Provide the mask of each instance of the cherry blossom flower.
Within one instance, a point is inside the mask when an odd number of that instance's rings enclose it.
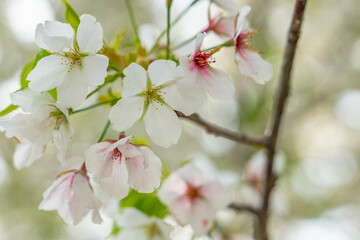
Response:
[[[162,165],[160,160],[148,147],[142,146],[137,146],[129,142],[131,136],[125,137],[121,135],[119,140],[105,140],[91,146],[86,152],[86,167],[89,173],[93,174],[93,180],[98,183],[105,192],[116,199],[119,200],[128,195],[129,187],[134,188],[137,192],[147,193],[151,192],[160,185],[161,169]]]
[[[178,68],[175,62],[167,60],[157,60],[150,64],[147,72],[139,65],[135,63],[130,64],[123,72],[127,76],[123,79],[124,83],[124,88],[122,93],[122,97],[110,111],[109,118],[113,125],[113,129],[120,132],[124,131],[129,128],[138,120],[144,120],[145,130],[153,142],[162,147],[169,147],[177,142],[181,135],[182,127],[178,117],[174,110],[182,111],[185,115],[190,115],[199,109],[205,99],[204,93],[194,84],[183,81],[177,81],[185,75],[179,66]]]
[[[4,120],[0,121],[0,125],[6,133],[7,138],[15,137],[20,144],[17,147],[14,156],[14,165],[19,169],[30,166],[33,162],[41,157],[47,145],[52,139],[58,150],[57,157],[60,161],[64,161],[66,157],[67,147],[69,141],[73,134],[73,130],[69,123],[69,119],[68,110],[59,104],[54,102],[53,98],[49,94],[45,92],[41,94],[28,89],[22,91],[16,92],[11,94],[11,99],[13,104],[21,107],[25,113],[19,113],[9,120]]]
[[[60,174],[50,187],[43,193],[43,201],[39,204],[39,209],[48,211],[57,210],[59,214],[67,224],[72,224],[77,225],[91,210],[92,214],[92,222],[99,224],[102,222],[99,212],[99,208],[101,207],[101,202],[95,196],[92,190],[87,175],[83,168],[80,170],[71,170]]]
[[[121,230],[119,234],[112,238],[112,240],[127,240],[131,239],[142,240],[168,240],[172,228],[161,219],[155,217],[151,217],[146,215],[140,211],[135,208],[127,208],[115,219]]]
[[[235,32],[234,31],[234,25],[236,20],[236,16],[223,16],[223,14],[220,14],[214,17],[210,18],[209,17],[208,27],[202,32],[206,32],[206,33],[211,31],[217,34],[217,35],[229,38],[233,37]]]
[[[101,26],[92,15],[85,14],[80,17],[80,21],[75,38],[75,33],[70,24],[53,21],[46,21],[45,24],[39,24],[36,29],[35,37],[37,45],[41,48],[46,50],[52,54],[41,59],[30,73],[26,79],[30,81],[29,88],[38,91],[43,91],[50,90],[57,87],[58,99],[64,106],[74,108],[80,106],[87,96],[89,87],[97,86],[103,83],[107,73],[108,59],[105,55],[95,54],[102,48],[103,42],[103,31]]]
[[[241,9],[238,15],[236,30],[236,33],[234,37],[235,41],[236,52],[235,56],[235,60],[238,66],[240,73],[249,78],[260,84],[264,84],[272,78],[273,74],[273,69],[272,65],[268,62],[262,59],[258,51],[250,46],[249,41],[254,34],[259,31],[244,28],[245,18],[251,9],[248,5],[241,8]]]
[[[158,195],[161,201],[168,206],[172,214],[180,225],[185,226],[186,224],[190,224],[196,233],[200,235],[206,234],[212,224],[216,211],[228,205],[231,199],[230,193],[220,184],[216,181],[211,179],[192,164],[188,164],[169,176],[163,183],[158,193]]]
[[[195,83],[205,90],[214,98],[218,99],[227,100],[233,98],[235,90],[234,85],[230,81],[225,72],[219,69],[214,68],[209,65],[216,61],[212,58],[212,54],[219,50],[218,48],[208,51],[201,51],[200,49],[206,33],[200,33],[197,35],[195,49],[194,53],[190,59],[184,56],[180,58],[180,65],[185,73],[184,81],[189,82]]]

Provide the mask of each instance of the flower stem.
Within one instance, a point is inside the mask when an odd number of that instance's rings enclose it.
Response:
[[[172,1],[169,1],[167,5],[167,27],[166,31],[167,33],[167,42],[166,55],[166,59],[168,60],[170,56],[170,36],[171,22],[170,24],[171,18],[170,20],[171,15],[171,11]]]
[[[191,8],[194,5],[198,2],[198,0],[194,0],[191,4],[180,13],[173,21],[170,25],[171,27],[175,25]],[[166,29],[162,31],[156,40],[154,44],[149,52],[149,54],[153,53],[158,45],[162,37],[166,34],[167,30],[168,29]]]
[[[131,0],[125,0],[126,5],[130,18],[131,24],[133,28],[135,34],[136,42],[139,43],[140,43],[140,40],[138,32],[138,26],[136,21],[134,12],[132,7]]]
[[[116,99],[114,99],[107,101],[94,104],[87,107],[75,110],[70,113],[73,114],[85,111],[96,107],[110,103],[112,103],[112,104],[118,101],[120,98]]]
[[[99,139],[98,138],[98,142],[102,141],[103,140],[106,133],[111,123],[110,120],[108,120],[105,126]]]

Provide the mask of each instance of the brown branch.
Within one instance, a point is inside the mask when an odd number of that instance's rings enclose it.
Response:
[[[207,132],[212,134],[216,136],[220,136],[237,142],[251,145],[260,146],[265,146],[266,144],[266,139],[256,139],[250,138],[244,135],[239,134],[226,129],[224,129],[209,123],[202,119],[198,114],[194,114],[187,116],[182,113],[178,111],[176,111],[177,115],[182,118],[189,120],[197,124],[206,130]]]
[[[258,216],[258,227],[255,232],[256,234],[255,238],[261,240],[268,240],[267,226],[269,214],[269,204],[271,192],[274,187],[277,177],[273,174],[274,159],[278,137],[278,135],[285,107],[288,97],[290,89],[290,81],[293,64],[297,43],[300,36],[300,31],[303,19],[303,17],[307,0],[296,0],[293,16],[288,35],[287,45],[286,46],[280,80],[275,109],[270,135],[267,139],[267,143],[266,147],[267,151],[267,163],[265,184],[263,198],[263,204]]]
[[[228,207],[235,210],[239,212],[248,212],[253,214],[257,216],[259,213],[258,209],[257,209],[253,207],[248,205],[245,205],[233,203],[228,206]]]

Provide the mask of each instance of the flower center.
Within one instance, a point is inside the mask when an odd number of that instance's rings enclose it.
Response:
[[[54,125],[55,126],[54,128],[55,130],[59,130],[60,126],[67,120],[65,115],[59,110],[58,111],[54,111],[50,113],[50,117],[51,121]]]
[[[190,186],[189,185],[186,193],[186,195],[191,201],[195,201],[194,200],[201,197],[200,190],[200,188],[198,187]]]
[[[258,33],[258,30],[247,30],[249,31],[242,32],[239,34],[236,40],[236,49],[238,50],[247,49],[252,50],[256,50],[250,45],[250,41],[254,34]]]
[[[77,52],[70,51],[65,53],[65,58],[61,58],[62,62],[61,65],[65,65],[69,67],[68,72],[69,72],[76,66],[80,66],[82,62],[82,58],[80,54]]]
[[[154,89],[154,85],[153,84],[151,88],[148,88],[148,90],[144,92],[146,101],[148,103],[152,103],[154,102],[161,103],[163,102],[163,98],[162,95],[167,93],[161,91],[159,87],[155,88]]]
[[[214,52],[204,52],[200,51],[194,55],[193,60],[197,67],[200,69],[206,68],[210,66],[210,63],[214,63],[215,61],[216,60],[212,57],[212,53]]]

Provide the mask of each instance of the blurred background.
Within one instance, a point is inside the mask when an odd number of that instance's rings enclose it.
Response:
[[[283,240],[356,240],[360,238],[360,192],[359,167],[360,147],[360,28],[359,17],[360,1],[310,0],[305,15],[305,21],[297,52],[292,81],[292,89],[280,135],[279,150],[276,160],[276,170],[280,178],[272,194],[270,228],[272,239]],[[13,166],[12,157],[16,144],[15,139],[6,139],[4,133],[0,133],[0,240],[37,240],[41,239],[64,240],[93,240],[104,239],[111,231],[112,221],[105,212],[113,212],[117,204],[103,197],[108,206],[104,211],[104,223],[100,226],[91,224],[89,218],[77,226],[66,226],[56,212],[45,212],[37,209],[42,199],[42,194],[60,172],[79,166],[85,149],[97,140],[106,122],[109,108],[102,107],[72,116],[71,121],[76,133],[71,142],[68,162],[65,166],[56,161],[54,145],[49,144],[45,155],[29,168],[18,171]],[[236,101],[228,102],[209,99],[200,111],[202,116],[215,124],[256,137],[263,135],[272,113],[274,95],[276,91],[288,26],[290,22],[294,0],[246,0],[235,1],[238,5],[249,4],[252,8],[248,21],[252,28],[262,30],[253,38],[253,46],[264,52],[263,57],[273,64],[275,73],[273,79],[265,85],[259,85],[240,75],[234,62],[234,48],[224,48],[214,56],[216,60],[215,66],[227,72],[237,89]],[[178,144],[168,149],[152,146],[168,169],[175,169],[186,160],[191,160],[202,166],[233,190],[235,201],[256,205],[260,203],[259,187],[262,183],[265,156],[261,149],[237,144],[221,138],[213,137],[191,123],[183,121],[183,135]],[[60,0],[0,0],[0,110],[11,104],[9,94],[19,88],[19,75],[24,65],[33,59],[39,50],[34,41],[35,26],[47,20],[64,21],[64,8]],[[134,36],[124,2],[117,0],[68,0],[79,14],[90,13],[103,25],[105,41],[110,43],[119,29],[127,29],[120,51],[125,53],[132,50]],[[147,46],[166,26],[165,0],[132,0],[143,44]],[[173,46],[187,39],[206,27],[208,1],[200,0],[172,30],[172,42]],[[228,239],[251,240],[254,222],[253,217],[245,213],[238,214],[230,210],[223,210],[217,216],[221,231],[229,235]],[[190,4],[191,0],[173,0],[172,16],[174,17]],[[215,45],[224,41],[217,36],[208,33],[204,48]],[[147,138],[140,123],[130,129],[127,133]],[[194,42],[176,51],[177,56],[192,53]],[[109,130],[107,138],[116,137],[117,133]],[[213,12],[220,11],[215,6]]]

